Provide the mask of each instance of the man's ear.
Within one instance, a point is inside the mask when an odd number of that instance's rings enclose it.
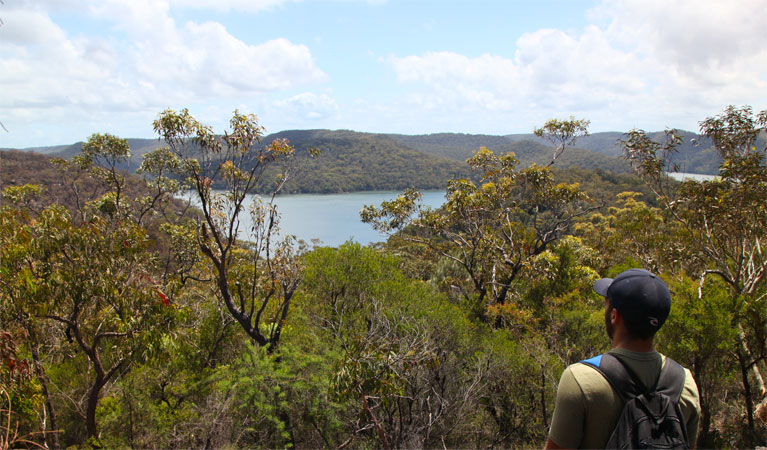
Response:
[[[618,308],[613,307],[610,312],[610,320],[613,325],[617,324],[619,320],[622,321],[622,316],[618,310],[616,309]]]

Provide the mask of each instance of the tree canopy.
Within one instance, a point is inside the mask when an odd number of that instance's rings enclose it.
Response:
[[[594,280],[643,266],[661,275],[672,291],[672,314],[655,339],[658,350],[691,368],[700,389],[702,413],[698,448],[762,447],[767,441],[767,404],[763,378],[767,349],[765,229],[767,204],[767,166],[761,137],[767,125],[767,113],[729,106],[720,115],[701,121],[701,133],[723,161],[715,180],[674,182],[664,174],[674,163],[674,151],[691,146],[687,134],[671,130],[660,135],[635,130],[622,137],[626,156],[639,177],[615,172],[560,167],[587,136],[587,120],[551,119],[537,133],[555,144],[540,161],[523,160],[495,140],[476,147],[461,170],[447,176],[445,204],[435,210],[421,206],[417,189],[406,189],[396,200],[364,208],[361,217],[389,237],[386,243],[367,247],[351,241],[337,247],[311,247],[292,238],[277,239],[280,215],[272,199],[294,179],[334,150],[330,144],[315,151],[297,133],[268,138],[255,116],[234,112],[227,130],[216,133],[185,110],[160,112],[154,125],[162,142],[146,151],[117,136],[95,133],[70,160],[0,152],[0,448],[110,448],[377,448],[540,447],[545,441],[559,378],[565,366],[607,350],[603,299],[591,290]],[[474,137],[434,135],[428,141],[433,148],[451,140],[473,141]],[[247,210],[244,199],[266,189],[272,194]],[[135,174],[123,170],[136,152],[143,160]],[[180,199],[180,191],[195,196],[199,209]],[[254,227],[243,229],[241,214],[251,214]],[[373,138],[367,151],[384,148]]]

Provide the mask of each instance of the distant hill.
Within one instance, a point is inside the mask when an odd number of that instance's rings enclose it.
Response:
[[[533,163],[541,165],[549,163],[553,155],[553,147],[546,141],[542,140],[531,134],[503,136],[459,134],[451,133],[442,133],[427,135],[388,135],[393,139],[414,149],[437,156],[444,156],[461,161],[468,159],[478,147],[484,146],[497,153],[513,152],[520,161],[520,166],[527,166]],[[614,155],[608,155],[582,148],[569,148],[557,162],[556,166],[562,168],[578,167],[583,168],[599,168],[620,173],[629,172],[629,167],[627,163]]]
[[[165,146],[165,143],[156,139],[149,139],[127,138],[130,147],[132,158],[128,163],[121,166],[123,170],[134,172],[140,167],[143,155],[155,149]],[[32,147],[21,149],[24,151],[28,151],[43,155],[68,159],[81,152],[83,142],[78,142],[70,145],[62,145],[43,147]],[[10,150],[8,149],[0,149],[1,150]]]
[[[369,190],[399,190],[406,187],[425,189],[443,188],[452,176],[470,176],[466,161],[482,145],[497,153],[514,152],[523,167],[533,163],[546,164],[551,160],[553,149],[550,143],[531,134],[516,134],[503,136],[448,133],[413,135],[364,133],[347,130],[289,130],[265,136],[262,141],[264,145],[277,138],[287,138],[297,149],[296,163],[301,167],[301,176],[293,179],[285,186],[284,193],[324,193]],[[580,138],[558,160],[555,167],[562,169],[572,168],[597,169],[617,173],[628,173],[630,169],[618,141],[625,135],[618,132],[603,132]],[[716,175],[720,161],[709,140],[689,132],[680,132],[685,139],[673,161],[678,164],[680,171]],[[162,141],[155,139],[128,139],[133,158],[121,168],[134,172],[140,165],[143,154],[165,145]],[[82,143],[23,149],[47,155],[68,158],[81,151]],[[274,167],[260,188],[264,192],[280,167]],[[323,155],[309,162],[309,149],[313,147],[319,148]],[[656,139],[662,139],[663,132],[649,134]]]
[[[717,174],[721,159],[716,152],[710,139],[692,132],[680,130],[679,133],[683,140],[682,144],[677,147],[677,151],[671,162],[679,166],[679,171],[684,172],[706,174]],[[620,144],[620,140],[625,138],[625,134],[620,132],[600,132],[576,139],[575,148],[588,150],[608,156],[623,158],[623,149]],[[532,134],[515,134],[504,136],[515,142],[530,140],[542,144],[548,144],[548,142]],[[648,132],[649,137],[655,141],[662,142],[664,138],[664,132]]]
[[[71,211],[77,210],[83,203],[97,198],[105,193],[104,187],[94,178],[81,174],[76,180],[77,172],[71,167],[58,165],[52,162],[53,156],[30,151],[8,150],[0,150],[0,191],[9,186],[18,186],[26,184],[37,184],[43,186],[45,191],[40,200],[40,206],[46,206],[52,203],[57,203],[66,207]],[[153,192],[141,177],[129,173],[125,180],[124,192],[129,196],[151,195]],[[173,206],[179,210],[183,210],[183,205],[179,202]],[[80,204],[78,205],[78,195]]]
[[[72,169],[52,164],[50,156],[28,151],[11,150],[7,151],[0,150],[0,191],[8,186],[28,184],[39,184],[45,187],[45,192],[37,206],[41,207],[54,202],[61,204],[74,211],[78,208],[75,195],[70,183],[75,175]],[[618,192],[633,191],[642,193],[641,200],[653,205],[657,201],[649,189],[636,175],[625,173],[617,173],[601,169],[574,168],[555,169],[558,179],[564,182],[578,182],[583,190],[596,200],[609,205],[615,205]],[[84,196],[81,201],[91,200],[103,194],[103,190],[95,180],[87,176],[81,178],[78,184],[78,190]],[[137,175],[126,177],[128,195],[148,194],[145,184]],[[327,182],[328,193],[339,187],[332,183],[354,178],[336,173],[338,180],[326,174],[321,177],[321,182],[313,181],[314,187]],[[285,132],[292,137],[301,154],[305,142],[318,142],[317,137],[306,136],[306,132]],[[332,142],[335,132],[331,132],[325,138],[332,147],[336,147],[337,143]],[[375,142],[376,149],[386,149]],[[184,205],[178,204],[177,210],[182,210]],[[444,189],[445,185],[439,185],[434,188]],[[335,156],[331,155],[327,160],[335,160]],[[407,171],[407,177],[416,176]],[[396,189],[385,186],[386,191]],[[295,191],[301,184],[293,186]],[[327,134],[319,130],[318,134]],[[326,161],[329,166],[335,165]],[[0,206],[3,201],[0,197]]]
[[[49,155],[58,154],[65,151],[69,148],[73,146],[79,146],[83,143],[75,143],[77,144],[67,145],[44,146],[42,147],[29,147],[21,149],[9,148],[0,148],[0,151],[5,151],[20,150],[29,152],[33,152],[37,154],[44,155]]]
[[[399,190],[409,187],[424,189],[435,189],[444,188],[448,180],[455,176],[468,176],[469,172],[467,165],[456,160],[417,151],[402,145],[384,135],[349,131],[309,130],[291,130],[266,136],[262,141],[268,143],[275,139],[287,138],[296,149],[296,162],[301,168],[301,175],[285,186],[285,193],[300,192],[328,193],[373,190]],[[321,156],[309,162],[309,148],[318,148],[321,152]]]

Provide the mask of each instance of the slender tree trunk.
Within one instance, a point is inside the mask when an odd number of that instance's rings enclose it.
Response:
[[[38,349],[36,345],[31,345],[31,351],[36,373],[41,385],[42,391],[45,401],[45,407],[48,413],[50,426],[50,432],[46,428],[44,423],[43,429],[45,442],[47,447],[56,450],[60,448],[56,415],[54,407],[50,397],[48,386],[48,379],[43,369],[40,359]]]
[[[748,363],[740,350],[738,352],[738,357],[741,368],[741,373],[747,412],[748,426],[750,431],[754,432],[754,418],[753,409],[754,411],[753,402],[751,396],[751,386],[748,377]]]
[[[86,415],[87,436],[90,438],[98,438],[98,430],[96,420],[96,411],[101,390],[106,383],[102,375],[97,375],[96,379],[89,390],[87,402]]]
[[[133,403],[129,396],[124,393],[124,398],[126,398],[128,407],[128,411],[129,427],[128,431],[129,437],[129,444],[131,448],[135,448],[134,439],[134,412]]]
[[[713,443],[709,443],[710,426],[711,420],[711,416],[710,409],[707,402],[701,401],[701,410],[700,429],[696,445],[696,448],[709,448],[713,447]]]
[[[698,436],[696,448],[708,448],[713,446],[708,442],[710,430],[711,416],[708,399],[707,398],[708,393],[700,383],[698,386],[701,410],[701,416]],[[702,380],[701,368],[702,364],[696,356],[693,364],[694,376],[694,380]],[[694,441],[689,444],[696,444]]]
[[[361,397],[363,409],[367,413],[375,428],[377,432],[382,445],[385,450],[390,450],[391,448],[387,438],[385,432],[373,413],[370,409],[368,403],[368,396],[362,393]]]
[[[547,411],[545,394],[546,386],[545,369],[545,365],[541,365],[541,387],[540,393],[541,399],[540,397],[542,415],[543,421],[544,426],[548,429],[548,417]]]
[[[738,323],[738,335],[739,341],[744,357],[746,357],[752,373],[757,382],[760,396],[763,398],[767,395],[767,388],[764,381],[755,358],[754,359],[748,346],[746,334],[741,323]]]

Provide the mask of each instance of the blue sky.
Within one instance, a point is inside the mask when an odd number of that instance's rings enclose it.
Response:
[[[414,134],[445,132],[501,134],[530,132],[549,118],[574,116],[591,120],[591,131],[657,130],[674,127],[697,131],[698,122],[731,104],[767,108],[767,47],[762,36],[767,17],[767,0],[515,1],[322,0],[5,0],[0,6],[0,119],[9,132],[0,130],[0,147],[24,147],[73,143],[101,131],[124,137],[154,137],[151,122],[163,108],[189,108],[193,115],[222,132],[233,109],[256,114],[268,131],[321,128]]]

